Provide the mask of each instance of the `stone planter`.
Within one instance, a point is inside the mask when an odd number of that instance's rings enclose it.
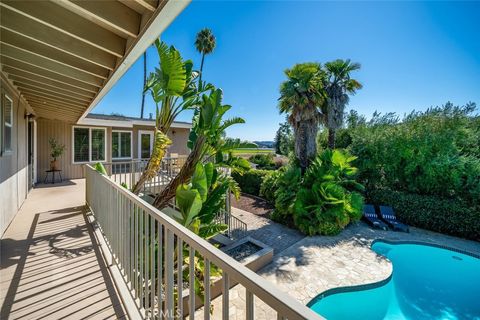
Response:
[[[240,263],[252,270],[257,271],[272,261],[273,255],[273,249],[262,243],[250,237],[246,237],[236,242],[221,248],[221,250],[228,254],[231,253],[235,253],[235,249],[242,247],[249,248],[255,247],[259,250],[245,257],[238,259]],[[214,281],[210,289],[211,301],[222,294],[222,280],[221,278]],[[189,290],[187,289],[183,291],[183,302],[184,316],[189,316]],[[204,305],[200,297],[196,296],[195,299],[195,311]],[[238,282],[234,281],[230,278],[230,288],[234,287]]]

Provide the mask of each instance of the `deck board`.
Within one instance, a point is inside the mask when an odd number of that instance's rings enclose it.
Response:
[[[105,265],[90,226],[86,222],[85,211],[85,181],[81,179],[53,185],[42,185],[32,190],[19,212],[3,236],[1,242],[1,260],[0,285],[1,319],[117,319],[126,318],[124,309],[116,291],[109,273]]]

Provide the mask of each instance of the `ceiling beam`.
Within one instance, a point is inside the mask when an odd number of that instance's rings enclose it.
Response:
[[[91,91],[96,92],[100,86],[88,84],[84,82],[52,72],[23,62],[6,57],[1,56],[1,62],[3,65],[18,69],[44,77],[54,80],[67,83],[71,85]]]
[[[140,30],[139,29],[141,17],[138,13],[119,2],[115,1],[96,1],[62,0],[53,0],[59,5],[79,15],[84,18],[89,20],[104,28],[109,30],[126,39],[130,37],[136,38]]]
[[[24,96],[31,96],[39,98],[44,100],[48,103],[49,101],[53,103],[58,103],[56,104],[70,106],[74,108],[78,108],[81,109],[83,108],[87,105],[83,103],[78,103],[67,100],[54,95],[53,95],[42,93],[37,92],[29,89],[23,88],[19,88]]]
[[[107,69],[91,63],[66,53],[45,45],[38,42],[34,42],[23,36],[4,29],[0,29],[0,42],[22,50],[62,64],[76,69],[89,74],[97,76],[104,79],[108,77],[110,71]]]
[[[16,77],[27,79],[34,82],[47,85],[58,88],[64,89],[68,91],[90,97],[94,97],[97,91],[97,87],[92,86],[92,89],[81,88],[77,86],[71,85],[63,81],[60,81],[56,79],[52,79],[23,70],[4,65],[3,66],[3,71],[9,75],[13,80],[15,76]]]
[[[8,78],[15,82],[23,84],[27,84],[31,86],[40,88],[51,91],[56,92],[62,93],[66,95],[87,98],[91,100],[95,95],[91,93],[84,93],[77,89],[73,88],[65,89],[65,86],[62,86],[61,83],[54,85],[47,83],[48,79],[42,79],[45,81],[36,81],[31,79],[33,78],[19,76],[14,74],[8,74]]]
[[[28,99],[25,100],[32,102],[30,103],[35,103],[42,106],[49,106],[53,108],[63,109],[73,113],[77,113],[79,109],[80,108],[74,108],[60,104],[53,102],[47,101],[44,99],[33,96],[28,96]]]
[[[89,21],[54,3],[46,1],[32,1],[2,0],[1,6],[17,12],[29,18],[61,32],[65,34],[118,57],[122,57],[125,52],[126,40],[105,29],[96,26]]]
[[[147,24],[142,30],[138,37],[121,61],[118,67],[111,75],[97,95],[78,121],[80,121],[85,118],[87,114],[91,111],[113,86],[125,73],[158,37],[160,33],[164,31],[179,14],[187,7],[191,0],[179,1],[163,0],[159,4],[157,10],[153,13],[152,17]]]
[[[80,102],[89,103],[92,99],[79,96],[74,96],[70,94],[61,93],[59,90],[54,90],[42,88],[34,85],[27,84],[22,82],[14,81],[14,83],[17,87],[21,88],[25,88],[33,91],[36,92],[54,95],[58,95],[59,98],[63,98],[72,100]]]
[[[64,52],[68,53],[82,59],[113,71],[114,67],[115,69],[117,57],[95,47],[88,45],[73,38],[59,31],[40,23],[30,19],[16,12],[3,7],[0,15],[2,22],[1,27],[12,32],[22,35],[30,39]]]
[[[63,115],[62,113],[49,110],[40,110],[37,108],[36,114],[38,118],[44,118],[54,120],[59,120],[63,122],[69,122],[74,123],[75,121],[75,116],[73,115]]]
[[[52,112],[61,113],[70,117],[74,117],[78,115],[78,112],[71,112],[67,110],[61,108],[55,107],[50,106],[45,104],[41,104],[37,102],[33,101],[28,102],[31,103],[32,106],[36,112],[40,111],[48,111]]]
[[[104,78],[100,78],[100,77],[89,74],[82,71],[51,60],[11,46],[7,44],[2,43],[0,50],[2,56],[7,57],[11,59],[21,61],[27,64],[30,64],[46,70],[66,76],[79,81],[86,82],[84,83],[100,86],[104,83]]]

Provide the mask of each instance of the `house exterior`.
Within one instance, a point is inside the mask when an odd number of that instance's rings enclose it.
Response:
[[[112,161],[112,129],[132,131],[131,141],[132,157],[137,155],[138,130],[151,131],[151,122],[132,125],[134,120],[106,123],[88,116],[90,112],[130,67],[159,36],[185,7],[189,4],[189,0],[82,1],[7,1],[0,2],[1,39],[0,52],[1,85],[0,111],[0,235],[4,232],[23,203],[35,182],[43,180],[50,161],[48,139],[55,138],[66,147],[65,153],[59,160],[64,178],[82,178],[82,163],[99,160]],[[103,147],[94,156],[83,148],[83,153],[76,156],[80,161],[75,161],[73,142],[75,130],[86,139],[91,139],[89,135],[93,133]],[[177,137],[183,137],[188,129],[185,124],[179,124],[179,128],[173,127],[171,134],[177,147]]]
[[[89,165],[98,162],[118,162],[149,158],[152,149],[153,120],[91,114],[92,110],[129,68],[187,6],[191,0],[20,1],[16,0],[1,0],[0,5],[0,224],[1,247],[0,274],[2,284],[0,319],[22,318],[157,319],[177,319],[188,313],[191,319],[196,311],[196,260],[203,261],[204,307],[197,318],[211,319],[212,299],[222,292],[222,319],[244,317],[248,319],[321,319],[318,315],[166,214],[131,192],[108,174],[102,174]],[[42,182],[50,165],[50,137],[67,147],[59,160],[64,179],[72,179],[60,184],[39,186],[32,190],[35,183]],[[175,122],[168,134],[174,142],[167,152],[185,156],[190,123]],[[230,307],[229,289],[237,283],[245,288],[244,306],[240,308]],[[275,316],[255,317],[256,302],[268,305]],[[217,289],[213,288],[210,272],[212,265],[222,270],[221,279],[215,279]],[[188,280],[189,295],[182,297],[185,290],[175,290],[175,281],[180,287]],[[189,255],[190,264],[175,263],[184,253]],[[152,179],[162,178],[164,182],[176,177],[163,175]],[[189,279],[183,279],[184,266],[189,269]]]
[[[114,115],[89,114],[79,123],[67,123],[59,120],[41,119],[37,120],[37,152],[38,156],[37,167],[36,181],[43,181],[51,162],[49,139],[53,138],[59,143],[65,145],[65,151],[58,161],[59,167],[62,171],[62,177],[66,179],[75,179],[84,177],[83,165],[88,163],[103,162],[107,163],[149,158],[153,147],[154,120]],[[187,145],[191,124],[184,122],[174,122],[171,128],[167,134],[173,142],[169,148],[167,155],[187,155],[189,151]]]

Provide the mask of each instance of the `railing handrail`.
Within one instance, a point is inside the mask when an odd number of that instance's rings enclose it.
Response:
[[[97,172],[94,168],[87,164],[85,169],[93,171],[101,178],[105,180],[110,186],[134,202],[156,220],[175,233],[186,243],[218,267],[227,272],[232,279],[238,282],[260,299],[288,319],[323,319],[323,318],[298,301],[291,297],[286,293],[280,290],[271,283],[215,247],[204,239],[197,235],[178,223],[173,219],[137,196],[117,184],[108,177]]]

